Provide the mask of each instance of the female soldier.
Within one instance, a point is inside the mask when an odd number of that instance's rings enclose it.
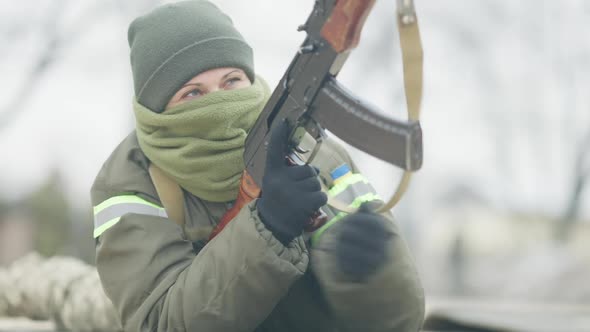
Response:
[[[98,269],[104,289],[119,313],[125,330],[136,331],[418,331],[423,318],[423,294],[414,266],[396,225],[391,221],[366,209],[351,215],[331,213],[334,218],[313,236],[313,244],[303,233],[304,225],[315,210],[326,204],[326,194],[320,190],[320,180],[332,186],[331,195],[348,194],[352,205],[357,206],[376,197],[360,174],[348,174],[342,182],[334,175],[344,168],[356,169],[343,149],[328,140],[311,166],[286,166],[284,159],[288,129],[285,123],[272,133],[260,198],[245,206],[223,231],[209,242],[200,231],[216,225],[235,200],[244,166],[242,158],[245,138],[269,97],[269,89],[264,81],[254,74],[252,51],[226,15],[210,2],[198,0],[164,5],[133,21],[128,30],[135,93],[134,106],[136,129],[114,151],[102,167],[92,188]],[[184,227],[171,221],[150,175],[151,163],[182,188],[184,209]]]

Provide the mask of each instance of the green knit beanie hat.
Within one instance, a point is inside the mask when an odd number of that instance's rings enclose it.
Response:
[[[235,67],[243,70],[254,83],[253,53],[251,48],[234,26],[230,18],[209,1],[203,0],[192,0],[163,5],[146,14],[135,19],[129,26],[128,37],[131,52],[130,57],[134,83],[135,97],[139,103],[156,112],[162,112],[169,101],[181,86],[198,74],[211,69],[222,67]]]

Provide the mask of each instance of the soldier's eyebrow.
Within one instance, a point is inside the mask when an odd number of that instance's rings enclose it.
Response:
[[[223,79],[227,78],[229,75],[235,72],[239,72],[241,70],[237,69],[234,69],[236,70],[233,70],[225,74],[222,78]]]
[[[235,69],[225,74],[222,78],[222,80],[227,78],[230,74],[241,71],[239,69]],[[200,86],[203,84],[201,83],[190,83],[190,82],[183,85],[182,88],[189,86]]]
[[[188,83],[184,84],[181,88],[183,88],[189,86],[200,86],[203,84],[201,83]]]

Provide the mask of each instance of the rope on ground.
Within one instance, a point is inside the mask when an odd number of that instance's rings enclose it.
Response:
[[[0,269],[0,316],[23,316],[31,319],[48,320],[53,320],[60,329],[79,331],[122,331],[121,325],[114,307],[103,291],[98,274],[95,268],[75,258],[67,257],[53,257],[46,259],[37,254],[33,253],[25,256],[4,269]]]

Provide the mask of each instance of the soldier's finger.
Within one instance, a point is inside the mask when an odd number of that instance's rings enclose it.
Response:
[[[307,165],[303,165],[299,166],[290,166],[288,170],[288,174],[290,178],[297,181],[302,180],[309,178],[314,178],[318,175],[317,174],[313,168],[311,166]]]
[[[286,165],[285,159],[286,151],[288,144],[289,127],[287,122],[284,120],[272,129],[271,135],[267,150],[267,159],[266,161],[267,167],[274,168],[278,168]]]
[[[323,206],[327,203],[328,199],[327,195],[324,192],[320,191],[315,191],[317,192],[307,193],[305,198],[307,199],[306,205],[309,209],[308,212],[314,212]]]
[[[320,191],[321,189],[321,185],[319,181],[316,177],[311,177],[297,182],[297,185],[299,189],[303,191],[308,193]]]

